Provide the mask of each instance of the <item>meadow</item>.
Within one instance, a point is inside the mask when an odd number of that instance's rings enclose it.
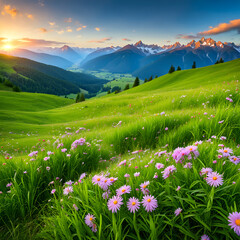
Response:
[[[7,239],[122,239],[197,239],[234,240],[240,237],[240,175],[239,171],[240,153],[240,114],[239,99],[240,59],[225,63],[203,68],[180,71],[165,75],[126,91],[116,94],[111,94],[76,104],[72,100],[45,94],[19,93],[0,90],[0,144],[1,150],[0,165],[0,239]]]

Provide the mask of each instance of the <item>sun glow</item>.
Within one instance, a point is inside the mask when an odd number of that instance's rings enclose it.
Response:
[[[7,44],[2,47],[4,51],[5,50],[8,51],[13,49],[14,48],[11,44]]]

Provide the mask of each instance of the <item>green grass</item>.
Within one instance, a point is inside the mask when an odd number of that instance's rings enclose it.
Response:
[[[0,117],[0,144],[2,156],[0,160],[0,189],[3,193],[0,197],[0,237],[7,239],[151,239],[199,239],[204,234],[208,234],[213,239],[238,239],[237,235],[229,228],[227,220],[228,214],[234,211],[240,212],[239,190],[240,186],[238,166],[226,159],[218,159],[219,143],[232,148],[235,155],[239,157],[240,129],[239,85],[240,59],[229,62],[199,69],[187,70],[165,75],[140,86],[118,94],[110,94],[73,105],[71,100],[44,94],[31,94],[0,91]],[[125,184],[130,185],[132,189],[131,193],[122,197],[124,203],[119,212],[112,214],[107,207],[107,201],[102,198],[103,190],[92,184],[92,177],[96,174],[106,174],[119,178],[110,188],[112,197],[118,188]],[[158,207],[153,213],[147,213],[142,206],[136,214],[128,213],[126,202],[130,196],[142,199],[143,194],[135,189],[145,181],[150,181],[149,192],[158,200]],[[181,163],[176,164],[170,152],[179,147],[186,147],[200,140],[204,143],[198,146],[199,156],[193,160],[184,160],[193,164],[191,169],[185,169]],[[223,175],[224,182],[221,187],[210,187],[199,173],[203,167],[209,167]],[[162,163],[166,166],[175,165],[178,171],[164,181],[161,171],[155,168],[155,163]],[[79,176],[85,172],[88,176],[73,186],[73,192],[67,196],[63,194],[63,183],[69,180],[78,182]],[[83,220],[87,213],[95,214],[98,231],[94,234]],[[73,140],[84,138],[88,143],[71,150]],[[30,161],[29,152],[39,150],[38,156],[34,157],[35,161]],[[159,157],[153,154],[164,149],[169,154]],[[178,208],[183,208],[182,213],[176,217],[173,212]],[[47,155],[47,151],[54,152],[47,161],[43,160]],[[5,185],[12,181],[11,194]],[[117,166],[121,160],[126,160],[126,165]],[[133,177],[135,172],[141,172],[139,178]],[[68,156],[60,150],[67,148]],[[226,136],[227,140],[221,141],[220,136]],[[51,194],[51,189],[56,189],[56,194]],[[234,102],[227,101],[226,97],[230,97]],[[177,186],[181,186],[181,191],[176,191]],[[129,178],[123,177],[126,173],[130,174]],[[72,205],[78,206],[78,212]],[[159,178],[152,178],[156,173]],[[214,134],[216,138],[209,141]],[[138,154],[131,154],[137,150]],[[45,167],[50,167],[49,172]],[[81,127],[85,128],[77,131]]]

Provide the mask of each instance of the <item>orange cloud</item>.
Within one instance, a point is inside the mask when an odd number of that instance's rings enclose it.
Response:
[[[125,38],[123,38],[122,41],[131,41],[131,39]]]
[[[82,30],[82,27],[79,27],[75,30],[78,31]]]
[[[86,28],[88,26],[83,25],[85,26],[82,26],[82,28]]]
[[[210,27],[210,30],[204,31],[199,33],[199,35],[215,35],[226,32],[234,30],[237,30],[239,34],[240,32],[240,19],[237,19],[229,21],[229,23],[220,23],[218,26],[214,27]]]
[[[34,18],[32,14],[27,14],[27,16],[29,19],[33,19]]]
[[[66,18],[64,21],[68,23],[71,23],[72,22],[72,18]]]
[[[69,26],[66,31],[68,32],[72,32],[73,31]]]
[[[45,28],[39,28],[39,31],[43,33],[47,33],[49,31]]]
[[[12,16],[13,17],[14,17],[20,12],[15,8],[11,7],[11,5],[5,5],[1,13],[3,15],[8,14]]]
[[[104,42],[109,41],[113,38],[103,38],[99,40],[93,40],[87,41],[90,43],[106,43]]]
[[[195,35],[190,35],[178,34],[176,37],[176,38],[181,39],[193,39],[200,38],[203,36],[211,35],[215,35],[231,31],[236,30],[240,35],[240,19],[234,19],[236,20],[232,20],[227,23],[221,23],[217,26],[215,27],[209,26],[209,30],[208,30],[201,32],[200,32]]]
[[[96,27],[95,29],[96,31],[100,31],[100,28]]]
[[[32,39],[28,38],[14,39],[0,38],[0,49],[4,44],[5,46],[7,41],[8,42],[15,47],[29,48],[33,47],[50,46],[57,46],[66,44],[66,42],[48,41],[49,40],[39,39]]]
[[[49,22],[50,27],[51,26],[54,26],[55,24],[55,22]]]

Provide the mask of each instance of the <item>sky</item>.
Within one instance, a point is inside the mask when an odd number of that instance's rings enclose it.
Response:
[[[217,1],[205,0],[170,0],[166,1],[140,0],[136,1],[132,0],[0,0],[0,46],[29,47],[59,47],[65,44],[75,47],[93,48],[97,47],[116,46],[123,46],[128,44],[132,44],[140,40],[147,44],[152,44],[165,45],[172,44],[178,41],[184,44],[194,39],[197,40],[203,37],[210,37],[218,41],[234,42],[240,45],[240,0]]]

